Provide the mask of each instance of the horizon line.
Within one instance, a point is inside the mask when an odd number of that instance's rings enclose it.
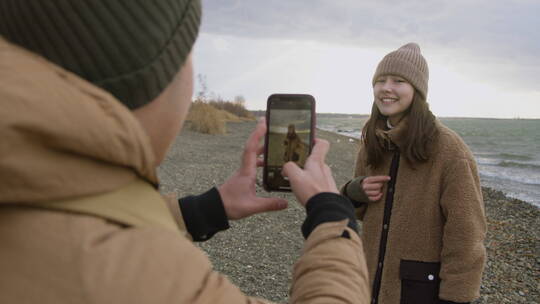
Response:
[[[464,119],[489,119],[510,120],[540,120],[540,117],[523,117],[517,116],[512,118],[508,117],[492,117],[470,116],[447,116],[435,115],[435,117],[440,118],[447,118],[451,119],[455,118]],[[321,114],[342,115],[351,115],[366,116],[370,116],[370,114],[350,113],[325,112],[316,112],[316,114]],[[255,112],[255,111],[262,112],[266,111],[265,109],[259,110],[254,110],[248,109],[248,111]]]

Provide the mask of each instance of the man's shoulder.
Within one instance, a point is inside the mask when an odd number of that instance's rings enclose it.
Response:
[[[170,230],[158,227],[117,227],[103,227],[102,233],[98,231],[89,235],[89,239],[82,245],[84,261],[80,266],[80,272],[84,277],[85,284],[84,288],[94,295],[95,302],[107,302],[112,299],[116,302],[166,303],[193,303],[202,299],[206,299],[210,302],[216,302],[223,298],[232,300],[237,297],[244,297],[239,290],[218,273],[214,271],[211,263],[206,254],[181,234]]]
[[[41,289],[55,289],[63,292],[78,290],[76,294],[83,293],[100,302],[161,302],[151,301],[171,293],[163,286],[182,286],[187,289],[175,293],[175,297],[181,298],[197,291],[197,287],[212,270],[211,265],[205,254],[182,235],[165,228],[148,226],[144,227],[134,227],[90,215],[40,208],[32,208],[19,206],[9,207],[5,206],[0,218],[0,239],[4,245],[0,254],[0,269],[6,274],[10,276],[11,284],[15,286],[27,279],[25,269],[31,265],[32,281]],[[137,301],[137,297],[143,297],[144,301]]]
[[[190,241],[180,233],[160,227],[152,226],[134,227],[112,222],[100,218],[88,217],[76,225],[81,234],[78,240],[74,240],[80,258],[77,267],[82,279],[84,289],[95,296],[96,301],[107,301],[111,295],[116,302],[148,302],[163,303],[183,300],[189,302],[189,298],[195,295],[203,284],[205,279],[212,271],[212,266],[206,255]]]

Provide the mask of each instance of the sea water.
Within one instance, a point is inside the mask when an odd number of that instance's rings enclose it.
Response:
[[[496,119],[474,118],[440,118],[441,122],[459,134],[472,151],[477,161],[482,185],[504,192],[507,196],[526,201],[540,207],[540,119]],[[317,123],[318,128],[358,138],[361,136],[361,129],[367,118],[366,116],[352,115],[332,115],[318,114]]]

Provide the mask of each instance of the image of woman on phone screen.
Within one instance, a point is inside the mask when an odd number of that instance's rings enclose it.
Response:
[[[432,113],[427,102],[428,82],[428,67],[417,43],[409,43],[386,55],[378,65],[373,78],[373,88],[374,100],[370,117],[364,126],[353,178],[342,187],[342,192],[352,200],[357,210],[357,215],[364,225],[362,234],[369,270],[372,293],[372,304],[426,303],[468,303],[478,298],[486,255],[483,243],[486,233],[486,223],[480,183],[475,160],[469,148],[457,134],[442,124]]]
[[[284,164],[289,161],[292,161],[302,166],[305,162],[306,154],[306,146],[296,132],[294,124],[289,124],[287,133],[283,143],[285,149],[283,157]]]

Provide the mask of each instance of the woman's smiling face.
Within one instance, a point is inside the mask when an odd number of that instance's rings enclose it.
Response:
[[[373,89],[375,102],[381,114],[389,118],[391,124],[396,125],[410,106],[412,102],[414,94],[414,87],[403,78],[398,76],[390,75],[384,75],[377,78]]]

